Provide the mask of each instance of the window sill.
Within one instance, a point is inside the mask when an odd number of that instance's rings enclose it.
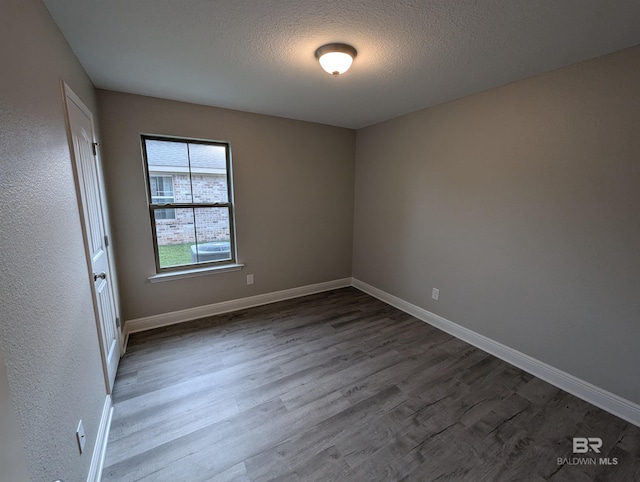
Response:
[[[218,274],[222,273],[242,270],[245,264],[228,264],[228,265],[184,270],[157,274],[148,278],[148,280],[152,283],[162,282],[171,280],[188,278],[213,274]]]

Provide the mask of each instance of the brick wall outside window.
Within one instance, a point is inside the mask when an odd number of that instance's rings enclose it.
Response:
[[[195,208],[196,229],[194,233],[194,210],[175,208],[175,219],[157,220],[156,225],[156,234],[159,245],[195,243],[195,234],[199,243],[226,240],[230,239],[228,210],[224,208]],[[206,202],[228,202],[226,179],[225,175],[204,175],[192,174],[193,196],[193,202],[191,196],[191,185],[188,174],[173,174],[173,182],[175,203]]]

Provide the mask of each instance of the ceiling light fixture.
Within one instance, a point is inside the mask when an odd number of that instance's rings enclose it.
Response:
[[[346,72],[350,67],[357,54],[357,52],[355,48],[349,45],[340,43],[333,43],[321,46],[316,50],[315,55],[323,69],[327,72],[335,76]]]

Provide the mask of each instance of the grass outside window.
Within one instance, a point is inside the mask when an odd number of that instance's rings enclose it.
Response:
[[[158,250],[161,266],[176,266],[189,265],[193,264],[192,253],[192,247],[197,243],[191,242],[182,244],[162,245],[158,245]],[[224,242],[229,243],[229,240],[214,241],[214,243]]]
[[[187,243],[185,244],[164,245],[158,246],[159,257],[162,266],[175,266],[191,264],[191,246],[196,243]]]

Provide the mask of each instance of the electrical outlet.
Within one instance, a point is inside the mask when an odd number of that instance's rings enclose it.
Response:
[[[434,300],[438,300],[439,298],[439,289],[435,288],[433,288],[432,291],[432,297]]]
[[[254,276],[253,274],[249,274],[248,276],[247,274],[247,285],[252,285],[254,282]]]
[[[77,429],[76,434],[79,450],[81,455],[83,453],[86,441],[86,438],[82,420],[80,420]]]

